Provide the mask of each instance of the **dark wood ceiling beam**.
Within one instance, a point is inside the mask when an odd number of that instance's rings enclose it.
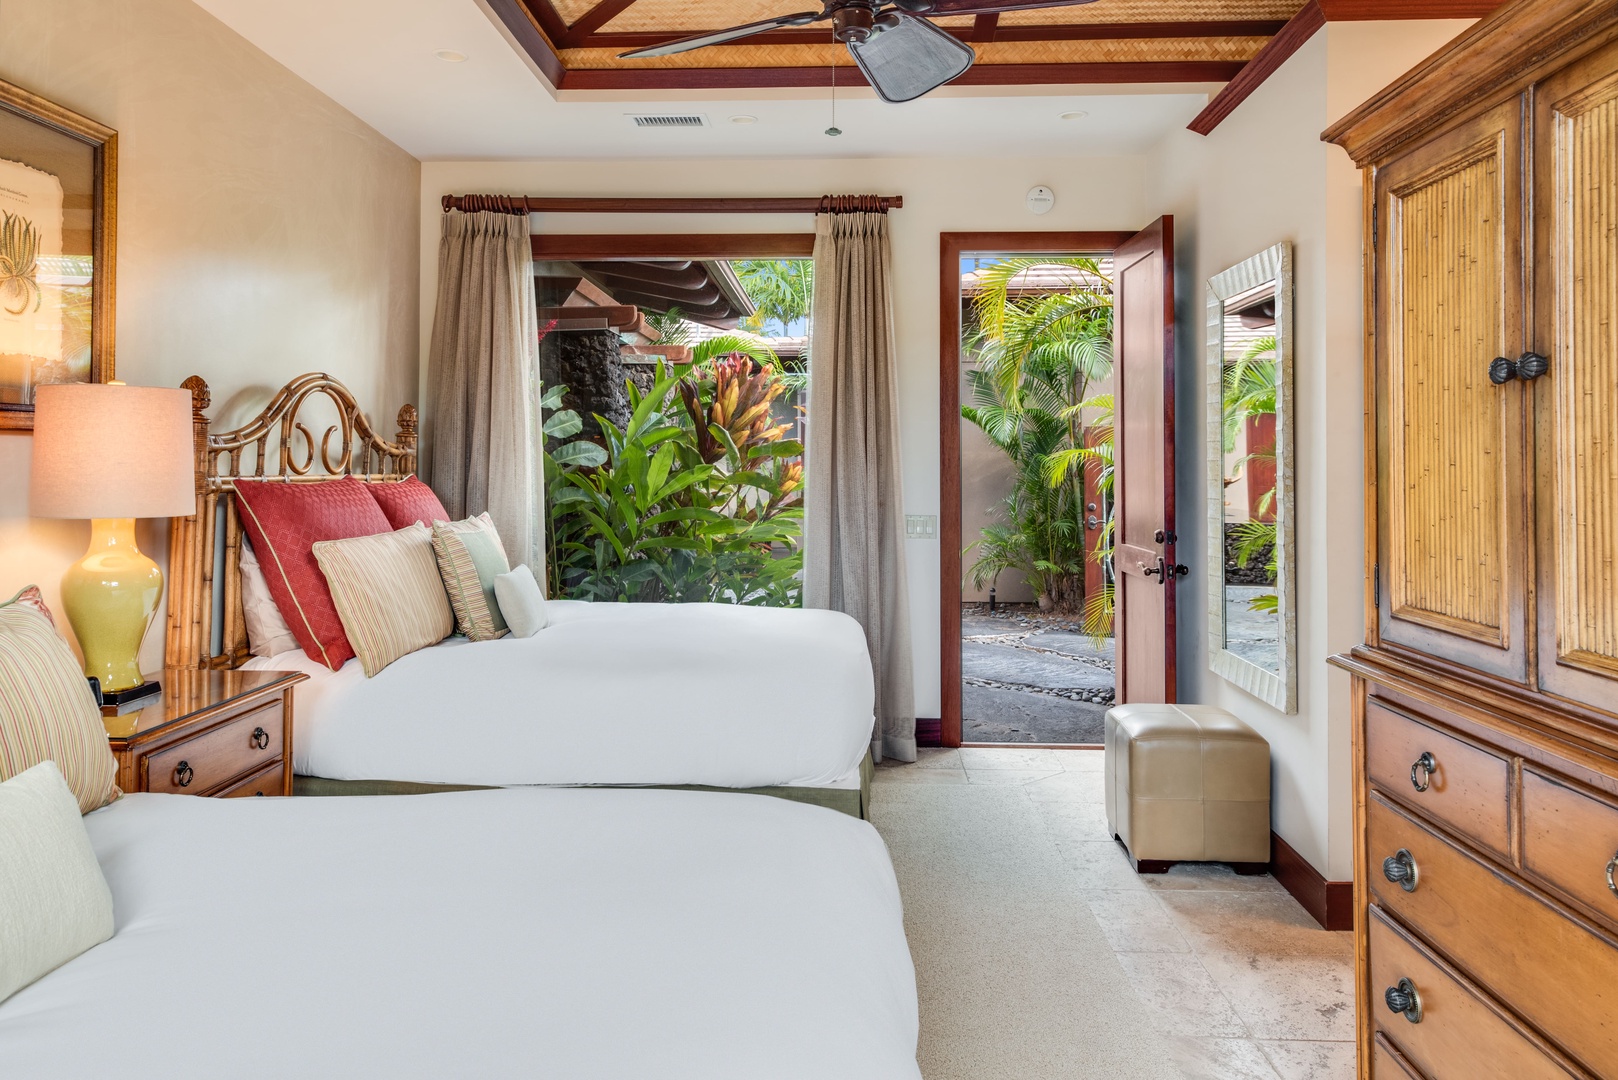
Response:
[[[976,16],[970,35],[970,40],[977,42],[991,42],[995,40],[1000,17],[998,13],[989,13]]]
[[[1215,37],[1271,37],[1287,24],[1282,20],[1242,20],[1230,21],[1131,22],[1127,23],[1064,25],[996,25],[994,41],[1043,41],[1198,38]],[[651,46],[700,32],[620,32],[594,33],[580,43],[580,47],[632,50]],[[828,30],[812,28],[789,28],[756,35],[746,40],[746,44],[826,44],[830,39]],[[979,22],[970,27],[943,27],[946,31],[963,40],[976,40]],[[1473,3],[1477,0],[1452,0]]]
[[[560,39],[556,36],[548,36],[529,5],[522,0],[486,0],[490,9],[506,28],[518,45],[531,59],[553,87],[561,87],[565,74],[565,69],[551,42]],[[538,6],[555,14],[543,0],[534,0]]]
[[[549,0],[515,0],[529,12],[530,16],[550,41],[554,44],[560,44],[566,36],[567,28],[565,22]]]
[[[1329,21],[1376,21],[1483,17],[1499,7],[1503,0],[1310,0],[1209,103],[1188,126],[1191,131],[1207,136]]]
[[[951,85],[1058,85],[1142,83],[1224,83],[1234,78],[1245,66],[1240,62],[1210,61],[1056,64],[977,64],[954,81]],[[819,66],[811,68],[638,69],[576,69],[567,73],[561,90],[586,90],[744,89],[774,87],[828,87],[831,83],[830,68]],[[839,85],[847,85],[856,74],[845,69],[839,73]]]
[[[638,0],[601,0],[568,29],[562,40],[563,47],[578,47],[597,31],[633,5]]]

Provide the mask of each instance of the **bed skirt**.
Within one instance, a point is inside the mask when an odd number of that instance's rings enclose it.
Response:
[[[863,819],[868,817],[874,763],[869,751],[860,765],[860,788],[768,787],[739,789],[692,785],[645,785],[651,787],[672,790],[699,790],[767,795],[829,808]],[[426,794],[450,791],[487,790],[489,786],[438,784],[383,780],[336,780],[318,777],[295,775],[293,789],[294,796],[370,796]]]

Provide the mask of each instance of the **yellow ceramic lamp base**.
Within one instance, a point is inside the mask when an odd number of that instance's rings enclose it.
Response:
[[[61,585],[63,606],[83,652],[85,675],[99,679],[103,691],[126,690],[145,682],[138,659],[141,644],[158,608],[163,589],[163,576],[157,565],[137,548],[134,518],[93,519],[90,546],[86,556],[67,570]]]

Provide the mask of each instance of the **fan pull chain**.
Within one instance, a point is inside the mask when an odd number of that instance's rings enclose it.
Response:
[[[836,137],[842,135],[842,131],[836,124],[836,108],[837,100],[836,96],[837,84],[837,66],[834,59],[831,65],[831,126],[826,129],[824,133],[828,136]]]

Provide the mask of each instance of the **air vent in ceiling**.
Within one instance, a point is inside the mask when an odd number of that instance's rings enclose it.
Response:
[[[689,114],[629,114],[635,125],[640,128],[673,129],[699,128],[708,126],[707,118],[703,115]]]

